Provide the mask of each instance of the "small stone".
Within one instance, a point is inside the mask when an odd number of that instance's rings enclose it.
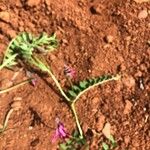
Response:
[[[1,13],[0,11],[0,20],[2,20],[8,23],[10,22],[10,17],[11,19],[10,14],[10,13],[6,11],[2,11]]]
[[[113,36],[109,35],[107,36],[105,36],[104,39],[107,43],[112,43],[113,41]]]
[[[39,143],[39,138],[36,139],[31,142],[31,146],[34,147]]]
[[[27,5],[31,7],[36,6],[40,4],[41,0],[28,0],[27,3]]]
[[[103,133],[105,137],[109,139],[111,135],[111,127],[110,123],[106,123],[102,131],[102,133]]]
[[[22,99],[22,97],[14,97],[13,100],[16,101],[21,101]]]
[[[147,18],[148,14],[147,10],[143,10],[139,12],[138,17],[139,19],[143,19]]]
[[[20,101],[17,101],[13,102],[11,106],[13,110],[14,109],[16,111],[22,108],[21,106],[21,102]]]
[[[62,39],[62,43],[63,45],[67,45],[68,43],[69,42],[65,39]]]
[[[9,38],[15,38],[16,36],[16,31],[12,29],[8,29],[10,30],[6,31],[7,35],[11,37]]]
[[[102,7],[104,7],[100,4],[98,4],[96,5],[91,7],[90,10],[92,14],[101,14],[102,12]]]
[[[29,128],[27,129],[32,130],[33,128],[33,126],[29,126]]]
[[[125,136],[124,139],[125,144],[128,145],[130,141],[131,140],[129,136]]]
[[[83,123],[82,128],[84,133],[86,133],[88,131],[88,127],[89,128],[87,123]]]
[[[129,100],[126,100],[126,104],[124,109],[123,114],[125,114],[125,115],[130,113],[131,111],[131,109],[133,105]]]
[[[96,123],[96,130],[99,132],[102,130],[105,123],[105,116],[102,114],[100,114]]]
[[[97,106],[100,101],[100,98],[98,97],[94,97],[92,100],[92,106],[93,104],[95,108],[96,105],[97,108],[96,104]]]
[[[20,25],[19,30],[21,32],[23,32],[24,31],[24,27],[21,27]]]
[[[123,83],[126,87],[131,88],[135,87],[135,79],[131,76],[127,76],[122,79]]]
[[[141,3],[146,2],[150,2],[150,0],[133,0],[137,3]]]
[[[142,73],[139,69],[135,74],[134,76],[137,77],[141,77],[142,75]]]

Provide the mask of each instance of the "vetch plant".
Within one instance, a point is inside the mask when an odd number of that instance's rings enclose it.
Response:
[[[30,82],[32,84],[30,85],[36,86],[37,79],[33,77],[33,73],[29,72],[31,71],[26,71],[26,76],[29,76],[27,77],[32,78]]]
[[[108,144],[104,142],[102,142],[102,146],[103,150],[113,150],[116,146],[117,148],[117,143],[112,135],[108,138],[108,140],[109,144]]]
[[[9,47],[11,46],[15,39],[13,39],[10,43],[8,47],[7,48],[6,52],[5,52],[3,60],[0,66],[0,70],[4,68],[5,67],[9,68],[17,64],[18,63],[14,60],[16,59],[17,53],[12,52],[14,51]]]
[[[14,39],[12,41],[7,49],[7,53],[10,54],[10,60],[14,60],[12,64],[8,63],[8,61],[5,62],[5,58],[7,58],[5,55],[4,58],[1,68],[5,67],[9,67],[16,64],[17,58],[30,65],[31,67],[34,66],[41,70],[42,71],[48,73],[48,75],[52,78],[64,99],[69,105],[73,113],[79,131],[80,137],[82,140],[84,138],[83,133],[75,108],[75,104],[84,93],[93,88],[101,84],[114,80],[119,80],[121,76],[117,75],[116,76],[110,75],[106,75],[94,78],[90,78],[83,81],[81,81],[76,85],[72,85],[70,90],[66,91],[63,90],[60,84],[53,73],[50,67],[49,67],[40,60],[38,56],[40,52],[45,53],[50,52],[56,48],[58,44],[55,34],[54,35],[50,37],[46,34],[42,34],[42,35],[38,37],[34,37],[34,36],[28,33],[23,33],[19,35]],[[69,77],[73,77],[74,73],[72,69],[70,71],[67,67],[66,69],[66,73]]]
[[[82,138],[81,140],[80,135],[78,131],[74,131],[72,135],[68,136],[70,137],[68,138],[63,142],[59,144],[59,149],[62,150],[75,150],[83,148],[82,149],[84,148],[84,150],[89,150],[89,148],[85,138]]]
[[[64,65],[64,73],[67,78],[67,79],[71,86],[74,85],[72,83],[72,79],[75,79],[76,75],[76,70],[75,69],[70,67],[66,65]]]
[[[63,123],[61,122],[60,122],[59,118],[56,118],[56,122],[57,126],[56,130],[52,138],[52,142],[55,142],[58,138],[59,140],[59,138],[64,140],[69,137],[69,134],[66,130]]]

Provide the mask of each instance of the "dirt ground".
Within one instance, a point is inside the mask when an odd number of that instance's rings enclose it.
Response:
[[[111,133],[115,138],[118,144],[115,150],[150,150],[150,45],[147,43],[150,39],[150,2],[146,1],[140,3],[140,0],[47,0],[0,0],[0,60],[2,60],[3,54],[7,47],[11,39],[21,32],[25,31],[37,35],[43,32],[50,34],[55,32],[59,40],[59,46],[56,51],[46,56],[56,76],[59,80],[62,86],[66,86],[66,80],[63,73],[63,67],[65,63],[75,68],[77,72],[76,80],[79,81],[86,78],[106,74],[122,74],[121,80],[117,81],[113,81],[93,89],[80,98],[76,106],[85,136],[89,128],[99,132],[99,137],[88,135],[88,142],[90,146],[90,150],[99,150],[98,145],[106,141],[106,137],[102,134],[102,130],[106,123],[111,124]],[[27,84],[6,94],[0,94],[0,123],[2,124],[6,114],[10,108],[10,105],[16,97],[22,97],[21,101],[22,109],[12,114],[9,120],[7,129],[0,137],[0,150],[56,150],[58,145],[51,142],[51,138],[55,130],[56,125],[55,122],[56,117],[59,117],[70,133],[76,128],[74,119],[70,110],[58,93],[54,88],[57,89],[51,79],[46,76],[42,77],[36,73],[37,84],[34,88],[31,84]],[[0,87],[7,87],[15,72],[5,69],[0,72]],[[23,69],[13,82],[18,82],[25,78],[25,72]]]

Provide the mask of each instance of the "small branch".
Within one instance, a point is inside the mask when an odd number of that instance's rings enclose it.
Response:
[[[98,84],[94,84],[94,85],[89,87],[83,91],[78,94],[80,95],[76,95],[78,96],[73,100],[74,104],[81,96],[82,95],[89,90],[97,86],[110,81],[114,80],[118,80],[122,77],[119,75],[117,75],[111,78],[112,79],[105,80],[101,82],[96,83]]]
[[[2,64],[0,66],[0,70],[4,68],[7,64],[7,62],[8,64],[10,60],[4,61],[6,62],[2,61]],[[6,50],[5,54],[8,52],[10,47],[15,40],[17,38],[13,38],[9,44]],[[14,59],[17,55],[18,54],[13,54],[15,55],[11,58]],[[4,58],[5,60],[5,56],[4,54]]]
[[[28,79],[26,80],[21,82],[8,88],[0,90],[0,94],[2,94],[8,92],[21,86],[24,85],[32,80],[33,79]]]
[[[51,77],[55,83],[63,97],[67,100],[66,101],[70,102],[71,101],[67,96],[63,90],[61,86],[56,78],[48,67],[37,58],[35,57],[32,59],[31,59],[30,63],[34,64],[36,66],[42,70],[43,71],[47,72]]]
[[[4,127],[0,129],[0,133],[1,133],[6,129],[8,122],[9,119],[11,115],[14,110],[12,107],[8,112],[4,120],[3,126]]]

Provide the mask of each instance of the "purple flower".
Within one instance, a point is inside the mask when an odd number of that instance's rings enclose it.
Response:
[[[66,65],[64,65],[64,74],[68,77],[72,79],[73,78],[75,78],[76,74],[76,73],[75,69],[70,67]]]
[[[59,139],[64,139],[68,137],[69,137],[69,135],[66,131],[65,126],[64,128],[63,122],[62,124],[58,118],[56,118],[57,127],[55,132],[52,138],[52,143],[54,143],[57,139],[61,138]]]

